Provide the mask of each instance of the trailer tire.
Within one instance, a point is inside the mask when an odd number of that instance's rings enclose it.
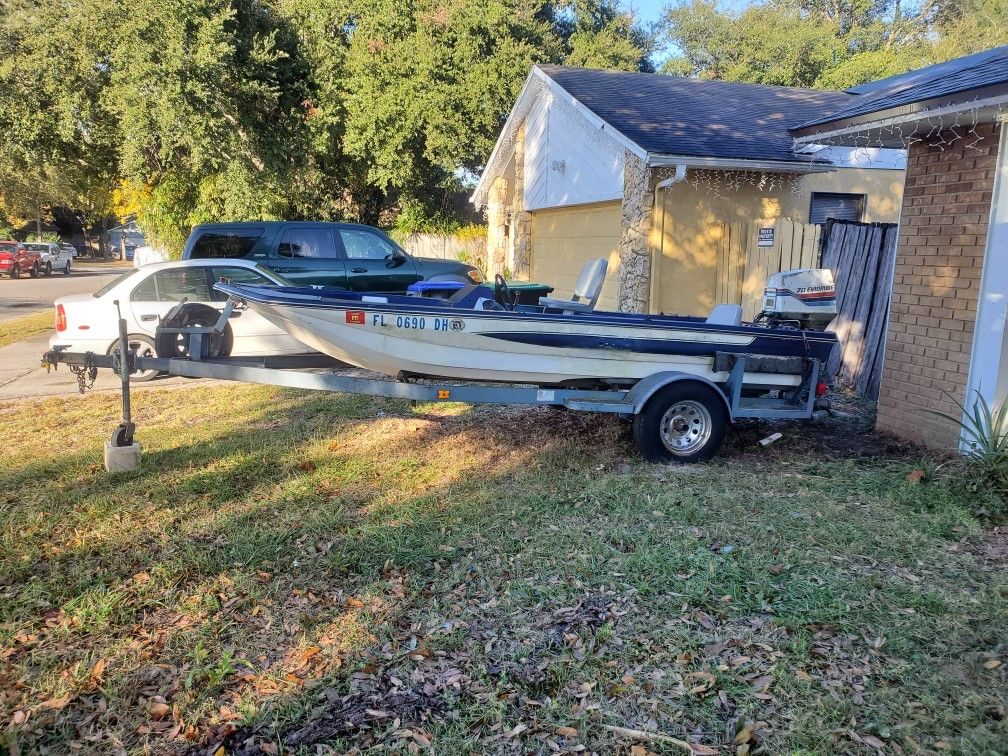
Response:
[[[160,324],[171,328],[183,328],[193,326],[210,327],[216,324],[220,317],[220,311],[208,305],[195,303],[183,305],[170,321],[165,321]],[[155,349],[159,357],[173,359],[188,359],[188,343],[182,339],[180,334],[162,332],[159,327],[155,339]],[[222,334],[218,338],[212,339],[208,357],[212,359],[230,356],[233,348],[234,336],[231,324],[227,323]]]
[[[663,464],[700,462],[708,460],[716,454],[724,439],[729,418],[723,399],[712,388],[696,382],[680,381],[669,385],[654,394],[634,418],[633,434],[635,443],[643,457],[649,461]]]

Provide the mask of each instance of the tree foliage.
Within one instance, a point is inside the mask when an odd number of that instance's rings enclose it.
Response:
[[[289,218],[377,220],[388,207],[406,203],[418,216],[445,214],[444,193],[480,168],[533,62],[559,62],[635,69],[649,67],[650,37],[615,0],[458,0],[98,0],[7,0],[0,22],[0,204],[12,217],[29,220],[55,205],[71,208],[84,225],[111,211],[131,207],[150,236],[177,249],[193,224],[213,220]]]
[[[738,11],[721,9],[716,0],[684,0],[666,8],[661,38],[674,51],[662,69],[670,73],[754,83],[839,89],[904,72],[921,66],[1008,43],[1008,7],[1003,0],[772,0],[751,4]]]

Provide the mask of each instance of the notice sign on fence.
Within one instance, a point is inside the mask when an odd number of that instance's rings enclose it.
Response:
[[[775,240],[775,227],[762,227],[758,229],[758,247],[773,247]]]

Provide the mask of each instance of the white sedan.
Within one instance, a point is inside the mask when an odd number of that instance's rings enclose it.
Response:
[[[122,316],[126,320],[130,346],[140,356],[155,356],[155,331],[162,318],[181,300],[220,312],[226,304],[227,297],[213,290],[212,284],[220,280],[261,285],[290,285],[276,274],[251,262],[243,260],[204,259],[156,263],[130,270],[93,294],[71,295],[55,300],[56,332],[49,342],[51,348],[62,346],[73,352],[109,353],[118,346],[118,318],[115,301],[118,300]],[[312,354],[311,349],[251,310],[235,310],[229,320],[231,343],[230,354],[236,356],[295,355]],[[133,374],[133,380],[149,380],[157,375],[155,371],[142,371]]]

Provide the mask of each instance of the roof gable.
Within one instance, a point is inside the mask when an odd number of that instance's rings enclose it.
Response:
[[[788,129],[826,111],[837,110],[853,98],[848,93],[693,79],[663,75],[540,65],[539,69],[589,110],[649,154],[793,162],[803,159],[796,156]]]

